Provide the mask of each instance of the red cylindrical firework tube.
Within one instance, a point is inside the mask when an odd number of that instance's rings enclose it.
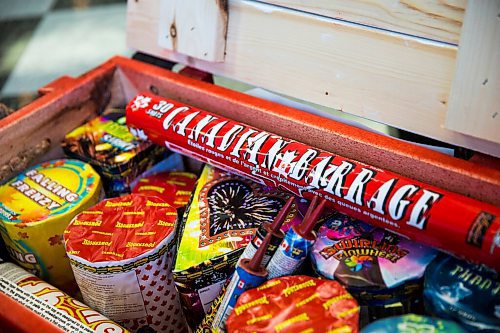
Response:
[[[341,212],[380,227],[386,228],[420,242],[453,253],[462,257],[500,269],[500,208],[451,192],[413,180],[291,140],[178,102],[149,94],[142,94],[135,97],[127,107],[127,123],[133,133],[142,138],[147,138],[159,144],[165,145],[171,149],[232,172],[238,173],[269,185],[286,189],[300,196],[310,197],[315,194],[328,200],[329,206]]]
[[[260,225],[255,234],[251,242],[246,247],[240,258],[240,260],[247,258],[252,258],[255,254],[267,235],[271,233],[269,244],[262,260],[262,266],[266,267],[275,252],[286,234],[280,229],[296,197],[291,196],[276,217],[272,223],[265,222]]]

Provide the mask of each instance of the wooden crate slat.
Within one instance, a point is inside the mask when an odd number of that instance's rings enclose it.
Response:
[[[491,142],[461,134],[444,128],[449,93],[454,72],[457,48],[451,45],[392,33],[266,4],[241,0],[231,0],[229,4],[229,19],[225,62],[213,63],[200,60],[162,48],[155,42],[158,33],[159,1],[129,1],[127,34],[129,46],[147,53],[189,65],[204,70],[308,101],[333,108],[456,145],[499,156],[498,146]]]
[[[208,61],[223,61],[224,59],[228,13],[227,12],[227,2],[216,0],[160,0],[160,18],[158,39],[158,43],[163,47],[200,59]]]
[[[500,104],[500,1],[496,0],[471,1],[467,8],[458,55],[456,70],[450,97],[449,108],[446,118],[446,128],[497,143],[497,150],[500,155]]]
[[[343,0],[266,0],[267,3],[274,4],[340,19],[407,34],[454,44],[458,44],[463,18],[466,0],[428,1],[402,0],[398,1],[386,0],[365,0],[361,1]]]

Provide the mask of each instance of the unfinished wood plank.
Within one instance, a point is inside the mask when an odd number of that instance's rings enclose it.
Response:
[[[211,61],[223,61],[225,52],[227,24],[228,15],[227,10],[227,1],[215,0],[160,0],[158,44],[162,47],[200,59]]]
[[[449,43],[458,44],[463,18],[466,0],[432,0],[428,1],[414,0],[360,0],[356,1],[348,0],[264,0],[268,3],[318,14],[384,29],[445,42]]]
[[[451,93],[448,112],[446,118],[446,127],[453,130],[480,138],[500,143],[500,0],[484,0],[482,1],[470,1],[467,8],[457,60],[457,67]]]
[[[130,47],[161,57],[277,92],[360,116],[443,141],[494,155],[500,155],[497,144],[445,129],[444,124],[450,88],[455,66],[456,50],[455,46],[387,32],[253,1],[235,0],[229,2],[229,19],[225,61],[221,63],[206,62],[160,47],[156,42],[159,1],[132,1],[128,5],[127,39]]]

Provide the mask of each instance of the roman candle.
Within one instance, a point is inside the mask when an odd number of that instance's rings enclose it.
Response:
[[[330,207],[340,212],[369,223],[401,234],[414,240],[476,262],[483,263],[500,270],[500,218],[500,207],[482,202],[414,180],[292,140],[170,99],[144,93],[133,98],[127,106],[126,115],[128,128],[135,135],[228,171],[248,177],[266,185],[288,190],[294,194],[309,199],[315,195],[325,199]]]

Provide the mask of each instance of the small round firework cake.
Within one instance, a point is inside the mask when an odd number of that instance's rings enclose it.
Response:
[[[297,275],[299,276],[288,276],[272,279],[256,288],[244,292],[239,298],[227,322],[227,332],[240,333],[277,332],[284,333],[307,332],[358,332],[359,308],[357,302],[338,282]]]
[[[187,327],[172,278],[171,267],[175,250],[174,242],[177,217],[176,209],[159,198],[139,195],[129,195],[121,197],[105,200],[76,216],[64,233],[65,244],[72,268],[86,304],[121,324],[133,332],[151,328],[156,332],[176,333],[185,331]]]

